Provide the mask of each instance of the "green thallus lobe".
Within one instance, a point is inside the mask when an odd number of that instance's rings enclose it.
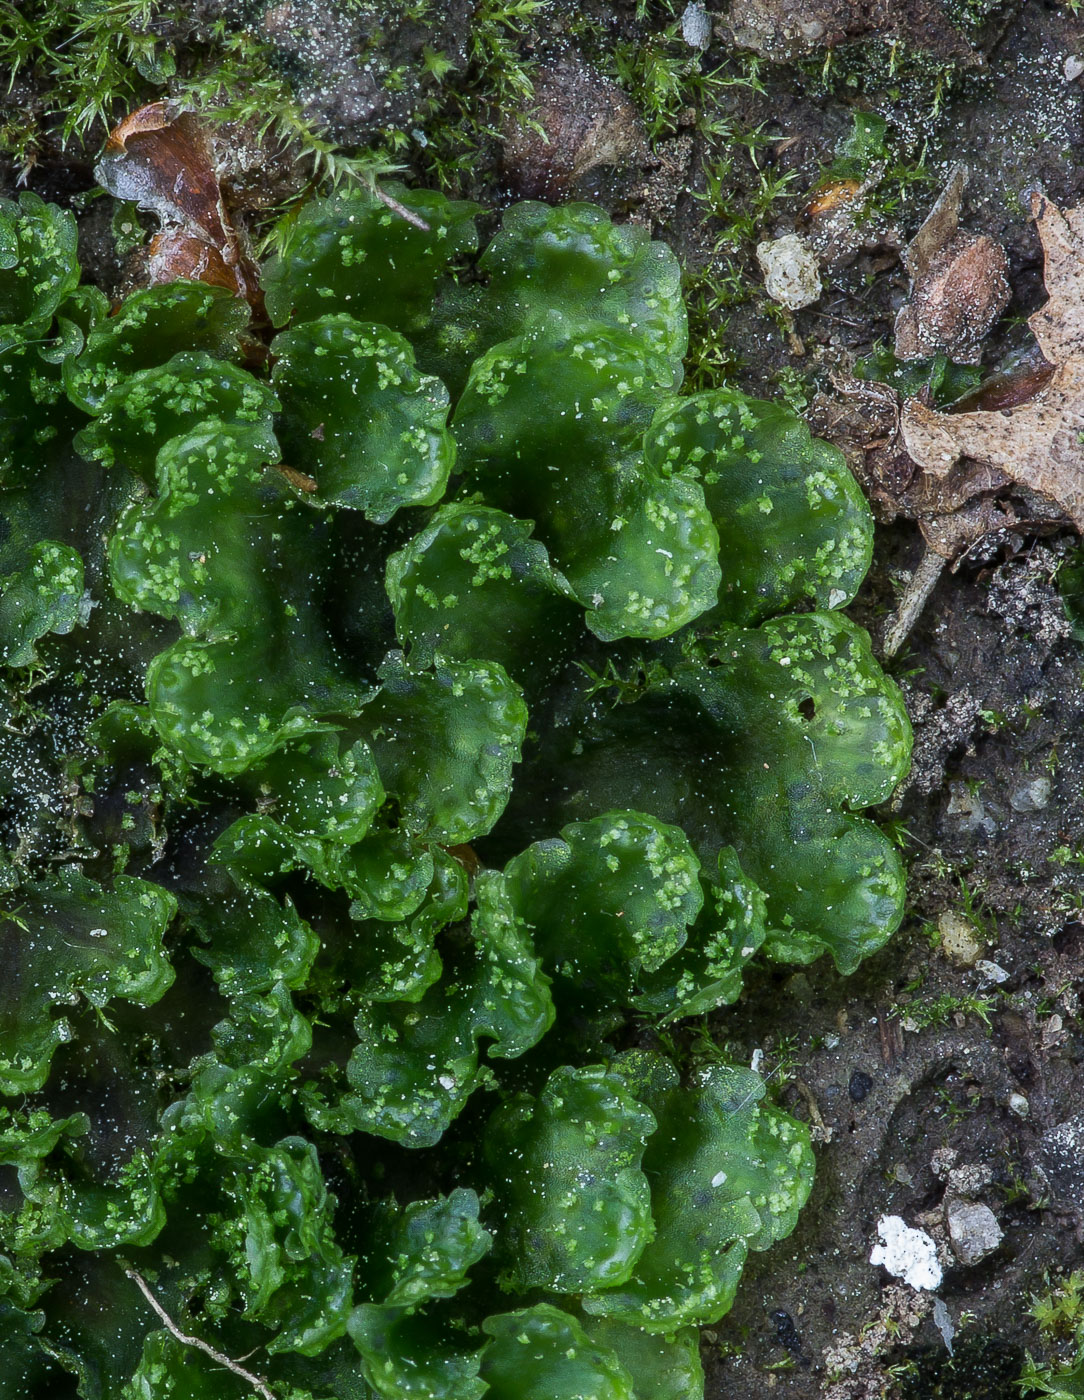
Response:
[[[612,1038],[636,1014],[644,1027],[733,1003],[757,952],[801,964],[827,952],[845,973],[886,941],[903,909],[900,859],[862,809],[884,799],[907,766],[910,737],[899,694],[841,608],[855,595],[871,556],[871,518],[840,456],[787,410],[728,390],[679,394],[687,332],[678,265],[668,249],[588,206],[515,205],[480,258],[472,205],[396,188],[430,228],[415,228],[360,191],[313,202],[287,230],[263,275],[273,323],[269,376],[242,367],[245,307],[209,287],[184,282],[134,293],[115,315],[79,281],[73,220],[30,194],[0,205],[0,656],[6,668],[0,780],[15,820],[0,871],[5,966],[11,970],[0,1044],[0,1163],[16,1173],[0,1202],[0,1399],[70,1393],[140,1397],[244,1395],[245,1384],[159,1326],[122,1270],[133,1259],[180,1328],[249,1363],[280,1397],[688,1400],[703,1394],[695,1331],[730,1308],[746,1257],[790,1232],[813,1179],[807,1129],[768,1102],[753,1071],[719,1062],[686,1078],[659,1052],[616,1052]],[[25,811],[58,754],[77,796],[66,815]],[[49,743],[13,748],[4,736],[30,717]]]

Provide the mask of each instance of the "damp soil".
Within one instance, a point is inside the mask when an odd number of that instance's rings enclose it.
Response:
[[[1048,1355],[1026,1308],[1030,1296],[1082,1261],[1084,1226],[1084,645],[1074,639],[1057,581],[1079,544],[1072,531],[1046,527],[1042,538],[1021,529],[993,537],[942,576],[891,670],[905,690],[915,732],[915,768],[884,810],[910,862],[909,915],[889,946],[846,980],[826,965],[754,971],[740,1004],[713,1018],[712,1033],[737,1058],[758,1060],[781,1104],[813,1126],[818,1170],[813,1194],[792,1237],[749,1263],[735,1308],[703,1337],[709,1400],[1013,1397],[1026,1354]],[[1013,300],[982,346],[988,373],[1027,350],[1026,316],[1043,301],[1041,252],[1026,210],[1035,188],[1066,207],[1084,196],[1084,22],[1058,0],[899,0],[733,0],[725,14],[707,6],[711,37],[704,53],[683,39],[681,5],[555,1],[517,39],[523,58],[564,71],[550,99],[582,142],[600,105],[612,113],[603,161],[553,168],[539,143],[481,145],[458,190],[498,207],[526,188],[593,200],[646,225],[678,251],[692,284],[711,270],[727,220],[704,201],[717,151],[703,135],[705,112],[689,112],[655,135],[634,91],[623,95],[595,81],[617,49],[650,45],[710,73],[742,52],[759,54],[758,83],[711,87],[710,99],[736,130],[762,132],[756,163],[739,147],[729,188],[736,207],[748,205],[764,171],[789,178],[781,195],[726,237],[727,263],[750,291],[697,321],[695,333],[726,345],[715,361],[747,392],[806,403],[890,335],[909,282],[899,257],[958,159],[971,168],[960,224],[1005,246]],[[763,295],[755,242],[805,228],[809,194],[852,126],[856,108],[887,117],[896,159],[917,172],[834,250],[819,300],[788,318]],[[347,150],[364,149],[370,119],[389,119],[367,75],[343,59],[351,24],[340,7],[318,0],[306,7],[304,45],[281,4],[269,28]],[[112,292],[127,274],[114,246],[107,199],[94,197],[93,149],[44,147],[27,186],[77,210],[87,273]],[[940,1305],[868,1262],[879,1218],[896,1214],[934,1237],[944,1268]],[[913,522],[880,525],[873,570],[853,613],[878,638],[924,548]],[[396,64],[409,68],[430,42],[465,65],[472,6],[442,7],[438,34],[417,23],[387,33]],[[1002,1235],[992,1252],[966,1264],[947,1231],[952,1205],[985,1205]],[[408,178],[432,178],[416,130],[404,156]],[[268,154],[267,184],[282,183]],[[487,114],[495,131],[509,114]]]

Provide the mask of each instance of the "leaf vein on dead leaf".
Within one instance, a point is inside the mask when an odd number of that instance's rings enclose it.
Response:
[[[1035,397],[1013,408],[952,414],[937,412],[915,398],[906,402],[901,413],[901,433],[910,458],[933,477],[944,478],[962,458],[975,460],[1003,472],[1010,481],[1052,501],[1080,531],[1084,531],[1084,206],[1064,213],[1043,196],[1036,195],[1032,207],[1045,258],[1046,304],[1029,318],[1029,325],[1054,372]]]

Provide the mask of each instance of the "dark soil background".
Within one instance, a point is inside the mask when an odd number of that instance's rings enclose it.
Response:
[[[1079,542],[1070,530],[993,536],[940,580],[892,671],[907,692],[917,742],[914,772],[885,812],[910,860],[910,913],[896,939],[849,980],[825,966],[755,972],[739,1005],[713,1019],[712,1034],[746,1063],[755,1055],[781,1103],[813,1124],[819,1168],[814,1194],[791,1240],[750,1261],[736,1308],[704,1341],[710,1399],[1015,1396],[1026,1354],[1053,1359],[1027,1312],[1029,1298],[1084,1260],[1084,648],[1073,638],[1058,583]],[[414,19],[408,6],[272,2],[244,9],[274,48],[307,111],[349,152],[397,131],[404,176],[501,206],[521,194],[591,199],[671,243],[687,270],[694,334],[688,377],[699,388],[727,378],[747,391],[806,407],[834,394],[833,378],[891,334],[909,280],[899,258],[958,159],[972,171],[960,223],[1005,245],[1013,300],[982,348],[988,372],[1010,364],[1031,342],[1024,318],[1044,300],[1041,251],[1026,209],[1033,188],[1070,207],[1084,197],[1084,16],[1054,0],[734,0],[726,7],[555,0],[505,28],[507,50],[486,68],[470,38],[501,6],[454,0]],[[827,256],[820,299],[790,318],[765,297],[755,243],[809,226],[808,199],[860,110],[886,117],[890,169]],[[91,197],[98,131],[82,146],[42,139],[33,166],[4,175],[78,211],[87,273],[111,291],[140,274],[115,248],[109,199]],[[879,527],[874,569],[854,612],[877,639],[924,547],[915,524],[902,520]],[[883,1214],[922,1226],[937,1240],[945,1276],[936,1296],[908,1288],[868,1261]],[[235,132],[231,190],[244,218],[305,186],[306,170]],[[948,1235],[950,1206],[984,1204],[1003,1233],[996,1249],[972,1263]],[[515,124],[513,79],[521,64],[535,86],[534,116],[550,139]],[[422,103],[426,49],[454,64],[439,101]],[[7,100],[34,109],[34,80],[25,77]]]

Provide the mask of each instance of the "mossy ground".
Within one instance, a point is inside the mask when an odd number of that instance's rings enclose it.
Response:
[[[892,22],[776,61],[728,46],[724,19],[704,54],[684,40],[680,0],[452,0],[158,3],[154,0],[18,0],[0,5],[0,66],[11,79],[0,134],[4,194],[20,183],[77,210],[84,267],[111,293],[127,276],[143,222],[96,191],[92,164],[110,123],[139,102],[169,94],[218,113],[248,152],[232,193],[258,240],[276,210],[330,179],[366,178],[394,163],[411,179],[501,206],[525,176],[502,160],[502,134],[543,68],[573,53],[629,96],[640,122],[639,146],[618,166],[600,165],[570,182],[567,192],[649,225],[681,255],[694,322],[687,376],[698,387],[724,382],[804,408],[836,369],[891,338],[892,317],[907,285],[897,252],[918,226],[956,159],[972,166],[964,225],[1006,244],[1015,299],[985,349],[988,367],[1004,362],[1028,341],[1022,318],[1042,301],[1041,258],[1025,209],[1033,186],[1070,205],[1084,193],[1082,87],[1065,60],[1084,56],[1084,28],[1073,4],[1050,0],[959,0],[892,6]],[[692,1058],[723,1042],[739,1060],[761,1052],[781,1103],[812,1121],[821,1141],[816,1191],[793,1239],[752,1263],[735,1311],[705,1340],[710,1397],[996,1397],[1013,1395],[1028,1351],[1041,1363],[1059,1352],[1021,1305],[1078,1261],[1084,1196],[1079,1173],[1051,1168],[1050,1133],[1084,1103],[1084,1037],[1078,999],[1084,974],[1084,653],[1063,624],[1056,577],[1072,542],[1016,536],[944,576],[895,671],[909,694],[919,747],[915,778],[889,812],[911,866],[911,915],[896,941],[848,981],[824,967],[759,976],[763,985],[709,1025],[676,1030],[675,1045]],[[935,1218],[945,1187],[930,1165],[938,1147],[993,1172],[983,1197],[997,1213],[1006,1241],[988,1261],[948,1270],[941,1295],[958,1331],[951,1358],[923,1303],[901,1314],[867,1256],[879,1214]],[[789,319],[765,297],[754,254],[757,241],[801,226],[811,190],[836,168],[859,111],[886,120],[853,246],[815,305]],[[922,548],[913,526],[885,527],[857,616],[876,633]],[[938,925],[947,911],[969,919],[1007,980],[987,987],[946,958]],[[1021,812],[1019,791],[1038,776],[1050,779],[1046,803]],[[797,7],[844,16],[847,5]],[[946,27],[926,23],[932,4]]]

